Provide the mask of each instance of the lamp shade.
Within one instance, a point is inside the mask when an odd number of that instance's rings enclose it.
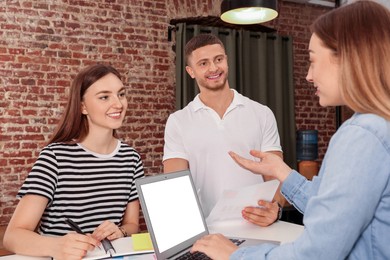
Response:
[[[227,23],[238,24],[250,24],[261,23],[269,21],[277,17],[278,16],[277,7],[277,0],[223,0],[221,4],[221,19]]]

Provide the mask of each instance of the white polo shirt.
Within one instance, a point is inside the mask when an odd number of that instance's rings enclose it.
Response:
[[[224,190],[229,189],[234,189],[263,182],[262,176],[253,174],[249,171],[245,170],[233,161],[228,152],[233,151],[247,158],[251,158],[248,152],[252,149],[264,151],[281,151],[280,141],[275,118],[271,110],[267,107],[247,98],[233,90],[235,95],[222,120],[215,111],[202,103],[198,95],[184,108],[170,115],[166,124],[164,152],[163,160],[178,158],[187,160],[200,198],[204,214],[208,216]]]

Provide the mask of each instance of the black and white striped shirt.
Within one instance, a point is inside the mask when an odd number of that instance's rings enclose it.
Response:
[[[71,230],[63,221],[67,217],[75,221],[85,233],[92,233],[95,228],[105,220],[110,220],[118,226],[121,222],[128,203],[139,198],[135,185],[135,180],[144,176],[143,166],[140,155],[130,146],[119,141],[115,151],[107,155],[97,154],[86,149],[79,144],[54,143],[47,146],[42,150],[32,169],[21,188],[17,196],[20,198],[27,194],[34,194],[44,196],[50,200],[42,216],[38,231],[42,234],[58,236],[67,234]]]

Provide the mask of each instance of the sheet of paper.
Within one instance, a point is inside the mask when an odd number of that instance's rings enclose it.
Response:
[[[117,253],[112,255],[115,256],[119,256],[130,255],[146,253],[152,253],[155,251],[152,249],[148,249],[135,251],[134,248],[132,237],[126,237],[124,238],[120,238],[112,241],[113,247],[115,248],[116,252]]]
[[[242,211],[244,207],[251,206],[258,207],[258,200],[272,201],[272,200],[279,185],[279,180],[272,180],[238,189],[232,190],[225,190],[217,203],[212,210],[206,221],[209,225],[216,222],[231,219],[242,219],[241,211]]]
[[[133,255],[150,253],[154,253],[154,249],[148,249],[135,251],[133,246],[133,242],[132,237],[123,237],[125,238],[121,238],[114,240],[111,241],[111,242],[116,252],[116,253],[111,256],[113,257],[120,256]],[[82,259],[84,260],[93,260],[98,259],[109,258],[110,256],[109,254],[105,252],[102,246],[99,246],[102,248],[100,249],[96,247],[93,251],[88,251],[87,255]]]
[[[110,254],[106,253],[102,245],[100,245],[100,248],[96,247],[95,248],[94,250],[90,251],[88,251],[86,255],[83,259],[84,260],[93,260],[105,258],[110,257]]]
[[[147,254],[135,255],[125,256],[121,257],[123,258],[117,258],[116,256],[115,260],[121,260],[119,259],[128,260],[157,260],[157,259],[154,253],[149,253]]]

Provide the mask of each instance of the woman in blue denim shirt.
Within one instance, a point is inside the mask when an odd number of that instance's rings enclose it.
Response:
[[[330,142],[318,176],[309,181],[297,172],[288,167],[279,157],[257,151],[250,151],[250,155],[260,158],[260,162],[245,159],[232,152],[230,154],[237,163],[255,173],[276,177],[283,183],[282,192],[289,202],[304,214],[304,232],[296,241],[279,246],[266,244],[239,249],[222,235],[209,235],[199,240],[193,247],[192,251],[202,251],[214,259],[319,259],[390,259],[390,168],[390,11],[377,3],[366,1],[359,1],[334,10],[318,18],[311,27],[313,33],[309,44],[310,64],[307,80],[313,83],[321,106],[334,106],[345,105],[356,111],[354,115],[340,127]]]

